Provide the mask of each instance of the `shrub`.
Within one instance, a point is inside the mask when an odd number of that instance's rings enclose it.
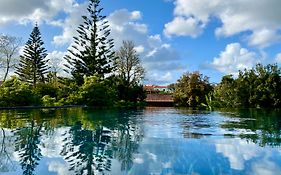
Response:
[[[41,104],[41,100],[40,99],[37,95],[33,93],[32,88],[30,85],[24,82],[19,81],[18,78],[14,77],[12,77],[12,78],[6,81],[1,85],[0,90],[0,106],[6,106],[4,107],[11,106],[27,106],[34,105],[36,106]]]

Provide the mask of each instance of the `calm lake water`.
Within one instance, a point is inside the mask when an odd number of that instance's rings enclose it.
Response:
[[[162,175],[166,174],[181,175],[185,174],[198,175],[224,175],[231,174],[266,175],[281,174],[281,111],[247,110],[222,111],[218,112],[198,111],[185,109],[163,108],[149,108],[141,110],[107,110],[72,108],[74,109],[0,111],[0,174],[8,175],[33,174],[43,175],[102,174]]]

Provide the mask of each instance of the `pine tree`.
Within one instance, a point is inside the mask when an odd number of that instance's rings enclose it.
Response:
[[[69,65],[65,65],[69,70],[75,80],[79,83],[83,83],[83,76],[91,76],[95,75],[104,78],[106,74],[111,73],[113,69],[112,63],[115,58],[114,53],[112,49],[114,46],[113,39],[109,39],[110,31],[108,22],[105,18],[101,13],[103,9],[99,7],[100,0],[89,0],[89,4],[87,9],[88,15],[82,17],[84,21],[77,29],[78,37],[74,37],[74,43],[65,58]]]
[[[33,29],[29,39],[28,40],[24,48],[23,53],[20,57],[20,62],[18,66],[17,68],[16,66],[16,74],[19,76],[20,80],[27,82],[31,84],[35,87],[37,83],[41,82],[44,83],[46,73],[48,73],[48,68],[47,64],[48,60],[46,60],[47,52],[45,48],[43,47],[44,43],[41,38],[41,34],[38,26],[36,23],[36,25]]]

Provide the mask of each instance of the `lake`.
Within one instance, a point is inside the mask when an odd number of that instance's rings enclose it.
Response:
[[[47,175],[96,174],[103,174],[162,175],[166,174],[179,175],[187,174],[196,175],[224,175],[231,174],[268,175],[281,174],[281,111],[275,110],[246,110],[218,111],[212,112],[187,109],[163,108],[149,108],[138,110],[116,110],[77,108],[66,109],[18,110],[0,111],[0,174],[6,175],[29,174]]]

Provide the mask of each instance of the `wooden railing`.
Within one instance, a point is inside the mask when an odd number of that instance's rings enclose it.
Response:
[[[172,103],[173,101],[172,95],[168,94],[147,94],[147,98],[144,100],[147,102],[159,102],[163,103],[167,102],[168,103]]]

